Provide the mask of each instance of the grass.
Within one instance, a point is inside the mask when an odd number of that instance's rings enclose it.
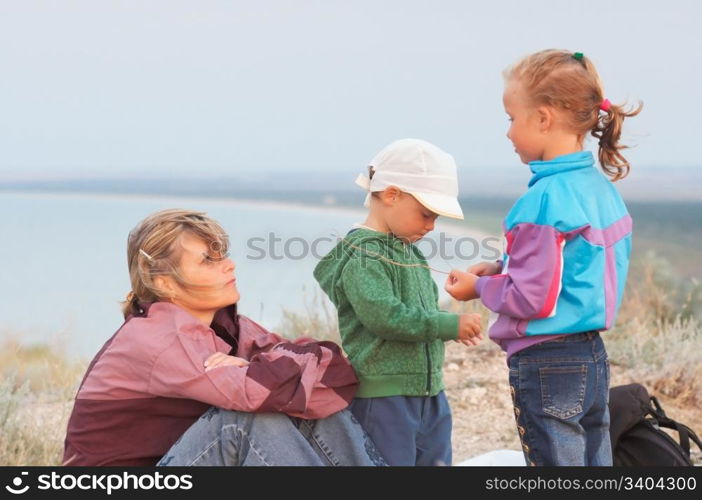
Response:
[[[604,335],[613,370],[613,385],[635,381],[644,384],[651,393],[660,397],[670,416],[698,430],[702,430],[702,336],[701,316],[702,292],[699,282],[676,272],[671,262],[653,253],[647,253],[632,264],[627,290],[615,328]],[[7,339],[0,346],[0,465],[56,465],[60,463],[67,420],[71,410],[73,397],[86,367],[85,362],[71,360],[58,346],[40,345],[23,345],[18,339]],[[480,450],[479,445],[508,447],[515,438],[506,387],[494,385],[504,369],[504,358],[493,343],[486,341],[468,351],[454,346],[449,349],[446,368],[447,378],[447,392],[454,408],[455,429],[462,432],[458,437],[466,440],[465,450]],[[339,342],[335,310],[320,293],[308,291],[305,313],[286,312],[277,330],[288,337],[302,335]],[[453,302],[445,305],[448,310],[480,312],[487,321],[487,312],[478,302],[464,303]],[[495,434],[495,425],[485,427],[485,419],[470,411],[493,412],[495,419],[505,415],[504,431]],[[494,399],[496,408],[488,408],[492,392],[499,392],[505,401]]]
[[[42,345],[22,345],[17,339],[6,339],[0,346],[0,438],[0,465],[56,465],[60,463],[66,426],[77,386],[86,367],[84,363],[70,360],[58,346]]]
[[[294,338],[302,336],[311,337],[320,340],[330,340],[340,344],[340,339],[336,311],[321,291],[317,289],[310,293],[303,288],[303,294],[305,298],[304,306],[305,310],[301,313],[285,310],[280,323],[275,331],[288,338]]]
[[[699,408],[702,402],[702,327],[700,312],[702,305],[702,290],[698,281],[693,278],[683,278],[673,273],[668,262],[655,254],[650,253],[632,266],[632,275],[615,328],[605,336],[611,363],[621,366],[631,378],[647,386],[650,391],[662,394],[680,404]]]

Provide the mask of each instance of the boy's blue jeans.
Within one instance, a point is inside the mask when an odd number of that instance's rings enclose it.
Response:
[[[347,409],[323,419],[315,420],[303,420],[276,413],[246,413],[211,407],[189,428],[156,465],[163,466],[374,466],[386,464],[371,441],[351,413]]]
[[[612,456],[609,429],[609,364],[603,341],[597,331],[570,335],[535,345],[514,354],[509,361],[509,378],[518,430],[527,464],[541,466],[612,466]]]
[[[369,398],[355,398],[349,408],[371,438],[382,455],[390,466],[426,466],[451,465],[452,457],[451,439],[452,421],[450,408],[445,394],[442,390],[435,396],[396,396]]]

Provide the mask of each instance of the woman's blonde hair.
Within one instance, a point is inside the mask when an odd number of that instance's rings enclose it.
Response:
[[[623,119],[637,115],[641,110],[643,105],[640,101],[636,108],[625,109],[624,105],[615,105],[607,102],[610,106],[602,106],[605,99],[603,88],[598,72],[589,58],[580,53],[574,53],[562,50],[548,49],[527,56],[505,70],[504,76],[507,81],[518,81],[523,87],[532,106],[546,105],[566,112],[569,128],[583,137],[588,133],[598,139],[598,158],[603,171],[615,181],[624,178],[629,173],[630,165],[620,151],[628,146],[619,143],[621,136]]]
[[[172,276],[182,287],[197,286],[186,282],[178,272],[182,251],[179,239],[187,233],[198,237],[208,244],[211,250],[222,255],[227,253],[229,244],[227,234],[219,224],[204,213],[180,209],[168,209],[151,214],[143,220],[129,233],[127,249],[128,265],[132,290],[123,304],[123,311],[125,318],[139,309],[139,303],[148,303],[165,299],[155,283],[155,278],[159,276]]]

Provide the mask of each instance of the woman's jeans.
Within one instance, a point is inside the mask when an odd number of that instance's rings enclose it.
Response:
[[[527,464],[542,466],[612,466],[612,457],[609,430],[608,390],[609,386],[609,364],[603,341],[597,331],[573,334],[532,346],[516,353],[509,359],[509,378],[518,430]]]
[[[386,465],[373,444],[356,420],[347,409],[320,420],[305,420],[274,413],[244,413],[212,407],[195,422],[168,451],[157,465],[162,466],[363,466]]]

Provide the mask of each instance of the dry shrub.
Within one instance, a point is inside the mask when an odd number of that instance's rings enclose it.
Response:
[[[55,347],[45,345],[23,346],[16,340],[9,339],[0,344],[0,365],[2,369],[0,376],[0,465],[56,465],[60,463],[67,420],[70,414],[73,396],[85,368],[85,363],[69,360],[63,351]]]
[[[277,328],[278,333],[288,338],[295,338],[303,336],[311,337],[320,340],[329,340],[341,344],[336,311],[333,305],[323,293],[317,289],[311,293],[303,289],[305,311],[301,313],[283,310],[283,316]]]
[[[615,328],[604,335],[611,363],[620,366],[630,379],[643,384],[653,393],[662,394],[681,405],[702,405],[702,326],[699,319],[700,302],[700,285],[694,278],[684,278],[676,275],[670,263],[650,252],[632,266],[627,288]]]

